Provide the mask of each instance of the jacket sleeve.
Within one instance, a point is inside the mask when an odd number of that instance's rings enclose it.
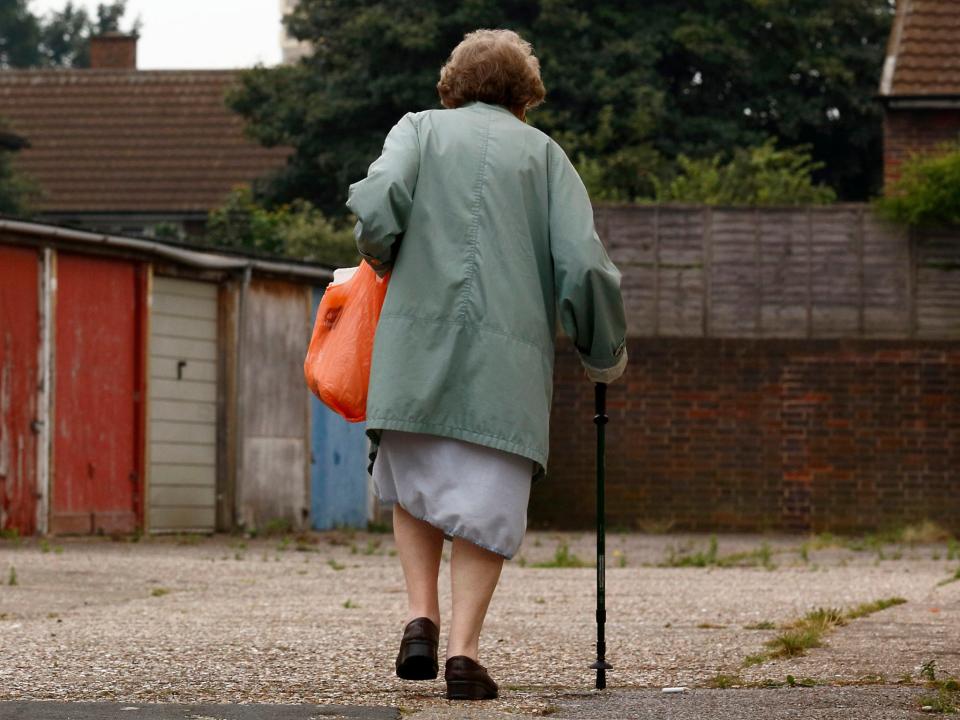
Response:
[[[370,165],[366,178],[350,185],[346,205],[358,219],[354,231],[358,252],[373,268],[379,276],[385,275],[392,265],[408,222],[418,175],[420,154],[418,133],[414,113],[408,113],[388,133],[380,156]]]
[[[586,189],[572,164],[559,145],[553,144],[550,157],[549,218],[550,246],[553,260],[555,292],[560,321],[565,331],[573,341],[589,378],[596,382],[610,383],[623,373],[627,360],[625,341],[626,329],[625,314],[620,287],[621,274],[610,259],[595,230],[592,207]]]

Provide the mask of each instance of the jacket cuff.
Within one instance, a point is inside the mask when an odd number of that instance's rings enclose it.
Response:
[[[603,383],[608,384],[619,378],[625,370],[628,359],[626,347],[622,345],[622,350],[619,354],[616,362],[613,366],[606,368],[598,368],[592,365],[582,356],[580,359],[588,378],[593,382]]]

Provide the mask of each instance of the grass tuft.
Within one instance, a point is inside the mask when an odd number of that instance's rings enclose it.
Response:
[[[726,689],[743,684],[742,678],[739,675],[719,673],[708,680],[707,687],[717,689]]]
[[[555,551],[553,559],[546,561],[532,564],[532,567],[543,568],[578,568],[591,566],[569,550],[569,545],[565,542],[561,542]]]
[[[769,659],[785,657],[789,658],[801,656],[809,649],[821,646],[825,635],[837,627],[845,625],[851,620],[859,618],[905,602],[903,597],[891,597],[861,604],[845,612],[836,608],[816,608],[798,620],[785,626],[778,635],[764,643],[768,651],[762,654],[749,655],[744,661],[745,666],[761,663]]]

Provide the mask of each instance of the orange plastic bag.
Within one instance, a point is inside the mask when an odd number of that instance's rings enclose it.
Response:
[[[309,388],[324,404],[351,422],[365,421],[367,395],[375,330],[388,286],[389,272],[380,279],[368,263],[362,261],[358,269],[346,282],[329,284],[319,304],[313,332],[304,364],[305,379]]]

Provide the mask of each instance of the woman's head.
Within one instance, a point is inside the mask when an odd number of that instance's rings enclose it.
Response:
[[[545,89],[540,76],[539,62],[533,53],[531,45],[513,31],[480,29],[467,34],[454,50],[442,68],[437,88],[444,108],[456,108],[473,101],[503,105],[522,117],[524,111],[542,103],[545,96]]]

